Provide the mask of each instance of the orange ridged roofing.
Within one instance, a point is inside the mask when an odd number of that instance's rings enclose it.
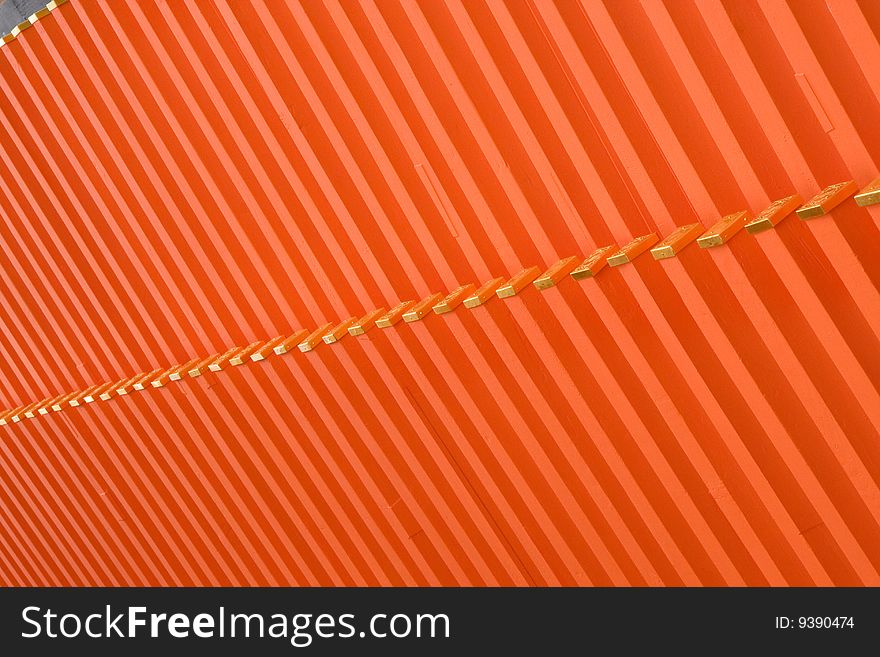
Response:
[[[227,350],[346,320],[535,267],[541,273],[559,261],[698,222],[708,229],[730,212],[758,213],[774,200],[854,179],[860,188],[879,175],[878,93],[870,78],[880,63],[880,4],[761,0],[680,2],[328,0],[324,2],[163,3],[90,0],[65,3],[0,50],[0,194],[0,301],[0,404],[10,412],[151,372],[148,381]],[[181,380],[0,426],[0,583],[7,585],[426,584],[775,585],[880,584],[880,241],[876,211],[847,199],[824,216],[804,222],[793,214],[757,236],[742,230],[719,248],[686,247],[673,257],[656,261],[646,252],[629,263],[538,291],[530,283],[514,296],[321,344]]]

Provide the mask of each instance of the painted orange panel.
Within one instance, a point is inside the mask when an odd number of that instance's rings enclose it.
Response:
[[[719,250],[687,249],[662,263],[632,254],[632,266],[607,268],[619,246],[695,223],[708,226],[737,208],[760,214],[776,199],[811,197],[829,181],[855,181],[847,195],[880,176],[880,103],[872,79],[880,31],[880,4],[869,2],[607,2],[255,1],[246,13],[228,1],[176,4],[94,0],[65,3],[0,48],[0,191],[3,195],[0,344],[0,467],[0,585],[227,585],[880,585],[880,234],[876,207],[841,201],[820,222],[780,221],[758,237],[743,231]],[[199,375],[230,348],[285,335],[264,358],[133,395],[120,393],[183,362]],[[387,331],[371,331],[388,307],[482,281],[449,302],[471,306]],[[582,264],[540,294],[526,293],[512,303],[486,302],[523,267],[541,273],[574,253]],[[295,348],[314,326],[358,316],[340,343],[304,356]],[[71,408],[68,401],[97,382],[121,381],[106,402]],[[3,419],[47,398],[65,414],[45,412],[17,424]]]

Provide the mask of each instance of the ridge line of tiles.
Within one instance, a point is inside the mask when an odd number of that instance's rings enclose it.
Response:
[[[857,205],[863,207],[880,203],[880,176],[856,194],[857,186],[853,180],[829,185],[805,203],[798,194],[776,200],[753,218],[746,209],[726,215],[707,230],[699,222],[677,227],[660,242],[655,232],[639,236],[623,246],[611,245],[599,247],[582,262],[576,255],[563,258],[544,271],[537,266],[526,267],[508,279],[501,277],[491,279],[479,287],[472,283],[462,285],[446,294],[435,292],[420,300],[404,300],[389,309],[379,307],[358,318],[353,316],[338,323],[328,322],[313,330],[299,329],[290,335],[255,341],[245,346],[234,346],[223,352],[123,378],[117,381],[98,383],[85,389],[29,402],[0,412],[0,427],[99,401],[107,401],[143,390],[163,388],[174,382],[260,361],[297,350],[302,353],[312,352],[322,344],[333,345],[348,335],[356,337],[376,328],[387,329],[402,321],[407,324],[417,322],[430,314],[444,315],[461,306],[473,309],[486,303],[494,296],[503,299],[513,297],[532,286],[542,292],[569,277],[576,280],[594,277],[606,266],[617,267],[630,263],[650,249],[655,261],[675,257],[694,240],[702,248],[715,248],[726,244],[743,229],[752,235],[774,228],[792,212],[805,221],[826,215],[853,195]],[[68,0],[55,0],[56,6]]]

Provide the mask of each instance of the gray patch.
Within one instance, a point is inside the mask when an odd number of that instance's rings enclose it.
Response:
[[[17,25],[26,20],[37,11],[46,7],[49,0],[0,0],[0,36],[8,34]]]

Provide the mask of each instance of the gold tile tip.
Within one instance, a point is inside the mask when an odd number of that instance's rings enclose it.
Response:
[[[250,360],[250,356],[260,348],[263,343],[262,341],[254,341],[242,349],[234,356],[229,361],[230,366],[242,366]]]
[[[854,198],[857,205],[861,207],[866,207],[880,203],[880,178],[876,178],[856,194]]]
[[[860,207],[868,207],[880,203],[880,190],[876,190],[864,194],[860,194],[855,197],[856,204]]]
[[[532,266],[523,269],[516,274],[500,287],[496,291],[496,295],[500,298],[509,298],[514,296],[522,291],[540,275],[540,269],[536,266]]]
[[[573,269],[570,275],[575,280],[581,280],[593,277],[606,265],[608,256],[619,250],[618,245],[614,244],[598,248],[579,265]]]
[[[434,314],[444,314],[453,311],[456,307],[464,302],[466,298],[470,297],[476,289],[474,283],[469,283],[460,286],[451,292],[433,307]]]
[[[805,220],[823,216],[827,213],[822,207],[818,205],[806,206],[796,210],[796,214],[801,220]]]
[[[202,359],[195,358],[176,366],[169,372],[168,377],[169,381],[181,381],[190,369],[199,365]]]
[[[276,346],[272,347],[272,353],[279,356],[290,352],[310,333],[305,329],[300,329],[287,337],[282,339]]]
[[[772,203],[750,221],[746,223],[745,228],[749,234],[756,234],[773,228],[801,205],[803,200],[800,195],[796,194],[790,196],[778,199]]]
[[[606,265],[613,267],[617,267],[632,262],[637,257],[653,246],[658,240],[656,233],[650,233],[635,238],[607,258]]]
[[[273,354],[276,346],[283,344],[285,339],[283,335],[279,335],[267,341],[266,341],[253,350],[249,357],[252,362],[258,362],[266,359],[269,355]]]
[[[73,394],[70,399],[69,406],[76,407],[82,405],[88,397],[98,390],[102,386],[98,385],[94,385],[86,389]]]
[[[309,333],[301,339],[297,346],[300,352],[304,353],[312,351],[318,346],[323,343],[323,338],[333,326],[333,324],[328,322]]]
[[[419,321],[430,313],[434,305],[443,297],[441,292],[430,294],[414,305],[402,315],[404,322],[411,323]]]
[[[41,401],[33,405],[25,411],[25,416],[28,418],[35,418],[39,415],[44,415],[40,411],[44,409],[55,398],[49,398]]]
[[[376,320],[385,314],[386,310],[384,306],[377,308],[360,318],[347,329],[349,335],[356,337],[364,334],[377,325]]]
[[[168,379],[169,375],[178,365],[161,371],[149,376],[147,380],[151,387],[156,388],[164,387],[169,381]]]
[[[714,233],[713,234],[705,235],[697,239],[697,242],[700,248],[709,248],[719,246],[723,244],[724,242],[720,234]]]
[[[29,419],[34,417],[33,413],[32,411],[36,405],[35,403],[27,406],[19,411],[18,414],[20,420]]]
[[[679,253],[700,235],[704,231],[703,225],[697,222],[678,227],[658,244],[650,249],[652,255],[655,260],[667,259],[675,256]]]
[[[240,347],[236,346],[230,348],[225,352],[212,358],[212,362],[207,364],[208,370],[214,372],[222,371],[229,363],[231,359],[248,349],[250,347]]]
[[[617,267],[630,262],[629,258],[625,252],[620,251],[611,256],[607,260],[607,265],[613,267]]]
[[[51,10],[47,7],[38,10],[32,14],[28,17],[28,21],[32,24],[36,23],[39,19],[43,18],[49,14]]]
[[[667,245],[652,248],[651,253],[655,260],[658,260],[675,257],[676,253],[672,246]]]
[[[173,367],[163,371],[157,376],[151,380],[151,384],[154,387],[163,387],[167,385],[171,380],[170,375],[179,365],[172,366]]]
[[[857,191],[857,187],[854,181],[851,180],[830,185],[822,190],[812,198],[795,211],[800,219],[805,220],[820,217],[827,214],[836,207]]]
[[[402,319],[402,316],[415,304],[415,300],[407,300],[399,303],[386,313],[376,320],[375,325],[379,328],[385,329],[393,326]]]
[[[697,243],[700,248],[710,248],[720,246],[729,242],[731,238],[743,228],[750,220],[750,214],[746,211],[738,211],[724,216],[724,217],[707,230],[697,239]]]
[[[63,400],[64,396],[59,396],[54,398],[47,403],[41,410],[41,414],[45,415],[51,413],[55,405],[60,403]]]
[[[555,286],[573,270],[578,264],[576,255],[571,257],[562,258],[549,268],[533,281],[533,284],[538,290],[543,291]]]
[[[484,304],[485,302],[494,297],[497,290],[504,282],[504,278],[498,277],[489,280],[482,285],[470,296],[465,299],[462,303],[467,309],[472,309]]]
[[[28,20],[25,20],[17,24],[9,33],[17,37],[20,33],[29,28],[32,27],[32,23]]]
[[[746,224],[745,229],[750,234],[756,234],[774,228],[774,224],[768,219],[762,218]]]
[[[357,318],[353,316],[340,322],[329,331],[322,337],[323,342],[328,345],[333,344],[341,340],[344,336],[349,334],[349,328],[357,322]]]

